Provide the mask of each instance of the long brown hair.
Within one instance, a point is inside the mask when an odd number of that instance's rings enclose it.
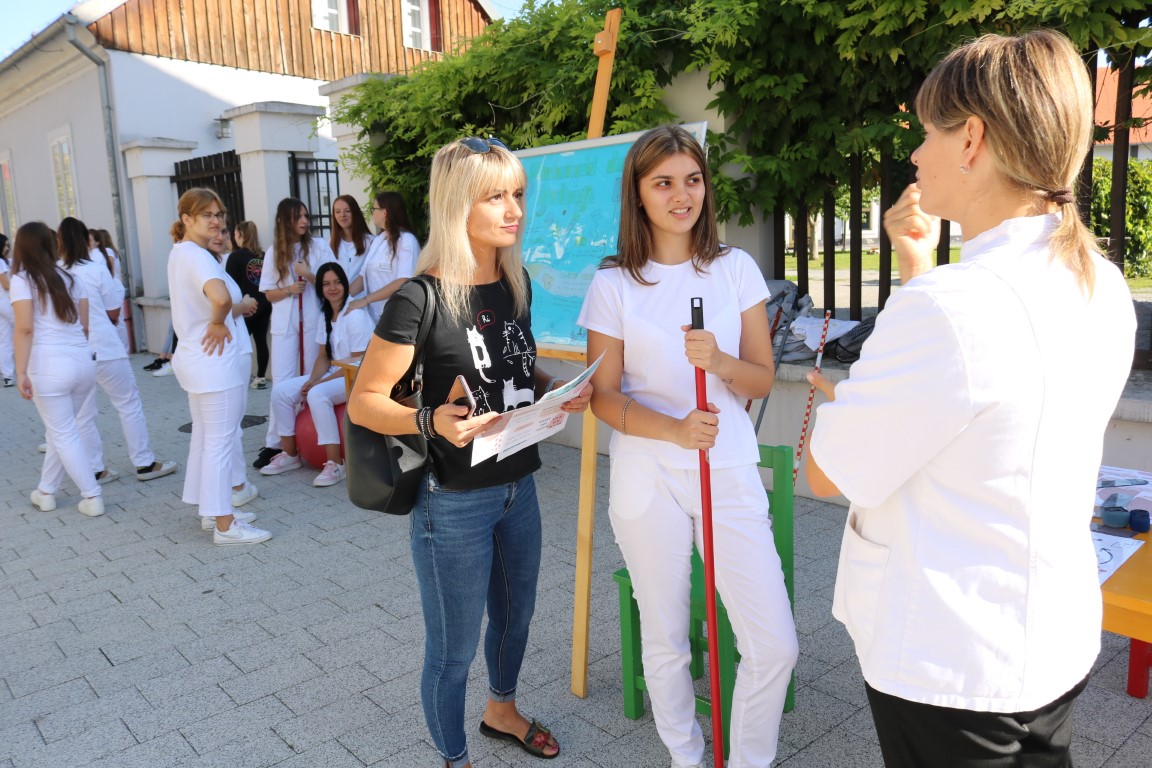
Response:
[[[101,229],[90,229],[89,234],[96,242],[98,248],[104,256],[108,270],[114,277],[116,274],[114,261],[119,259],[119,253],[112,243],[111,235],[107,230]]]
[[[385,224],[383,230],[387,238],[391,250],[393,263],[395,262],[398,242],[403,233],[413,231],[403,196],[399,192],[391,191],[377,192],[374,199],[376,206],[385,211]]]
[[[958,129],[973,115],[985,123],[985,138],[997,170],[1017,188],[1032,192],[1037,215],[1046,211],[1049,201],[1060,204],[1061,220],[1050,240],[1051,253],[1062,260],[1091,294],[1095,281],[1092,252],[1099,249],[1096,241],[1080,217],[1073,191],[1081,168],[1093,142],[1094,105],[1091,86],[1082,60],[1070,40],[1053,30],[1040,29],[1015,37],[988,34],[951,52],[929,74],[916,97],[915,109],[919,119],[945,132]]]
[[[50,299],[57,317],[63,323],[75,323],[79,318],[79,309],[70,292],[75,279],[57,266],[57,237],[44,222],[31,222],[19,227],[14,240],[12,266],[12,274],[23,273],[35,289],[41,304]]]
[[[626,269],[635,281],[645,286],[654,284],[643,278],[641,272],[649,260],[654,245],[648,215],[640,205],[639,182],[661,162],[672,155],[683,154],[694,160],[700,170],[704,193],[702,210],[691,232],[692,263],[699,273],[716,258],[728,252],[729,248],[720,244],[715,216],[715,204],[709,167],[702,147],[688,131],[678,125],[665,125],[646,131],[633,145],[626,156],[621,185],[621,212],[616,255],[605,257],[599,268],[618,267]]]
[[[69,270],[78,263],[91,262],[90,251],[88,247],[89,231],[84,223],[73,217],[66,217],[61,221],[57,231],[57,235],[59,243],[59,257]]]
[[[273,247],[274,265],[277,271],[278,281],[283,280],[291,275],[291,266],[293,259],[293,247],[297,242],[300,246],[302,259],[308,260],[312,239],[309,231],[299,238],[294,234],[295,222],[302,210],[308,210],[301,200],[289,197],[280,201],[275,215]]]
[[[256,253],[262,256],[264,250],[260,242],[257,227],[255,223],[248,220],[239,222],[236,226],[235,230],[243,240],[243,248]]]
[[[336,202],[344,202],[349,206],[352,218],[352,240],[358,256],[363,255],[367,248],[370,233],[369,228],[359,204],[352,195],[340,195],[332,201],[330,220],[331,229],[330,244],[333,254],[337,254],[343,237],[343,231],[336,221],[334,210]]]

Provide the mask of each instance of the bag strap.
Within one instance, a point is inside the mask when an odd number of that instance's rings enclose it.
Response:
[[[426,349],[426,341],[433,324],[437,301],[435,289],[423,274],[411,279],[423,286],[426,301],[415,341],[414,361],[412,371],[411,388],[413,393],[422,391],[424,362]]]

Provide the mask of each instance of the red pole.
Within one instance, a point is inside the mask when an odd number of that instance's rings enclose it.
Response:
[[[798,475],[806,441],[816,388],[813,383],[810,388],[803,420],[802,429],[795,455],[793,477],[793,485],[795,485]],[[831,310],[827,310],[825,316],[814,368],[815,373],[820,373],[823,354],[831,317]]]
[[[299,358],[299,375],[303,376],[311,372],[305,371],[304,340],[304,315],[303,290],[298,296],[298,336]],[[298,279],[303,282],[303,277]]]
[[[704,553],[702,552],[705,576],[706,609],[710,679],[710,688],[712,695],[711,713],[712,717],[714,761],[715,768],[724,768],[724,739],[722,705],[722,694],[719,665],[718,627],[713,546],[712,501],[708,451],[701,449],[699,455]],[[697,409],[708,412],[705,371],[697,366],[695,370],[695,381]],[[692,329],[704,329],[702,298],[691,298]]]

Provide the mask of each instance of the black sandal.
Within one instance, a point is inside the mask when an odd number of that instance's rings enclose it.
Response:
[[[482,720],[479,729],[481,734],[491,738],[515,742],[528,753],[542,759],[553,759],[560,754],[559,744],[552,736],[550,730],[537,721],[533,720],[523,740],[519,737],[512,733],[501,731],[490,726]],[[550,755],[543,750],[550,745],[555,747],[556,751]]]

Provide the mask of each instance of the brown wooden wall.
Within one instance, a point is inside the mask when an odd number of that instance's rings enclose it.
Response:
[[[312,28],[311,0],[130,0],[88,27],[104,48],[150,55],[330,81],[361,73],[405,73],[415,64],[441,55],[403,47],[399,0],[361,0],[348,6],[358,7],[359,35],[343,34]],[[473,0],[439,0],[440,26],[445,51],[479,34],[489,22]]]

